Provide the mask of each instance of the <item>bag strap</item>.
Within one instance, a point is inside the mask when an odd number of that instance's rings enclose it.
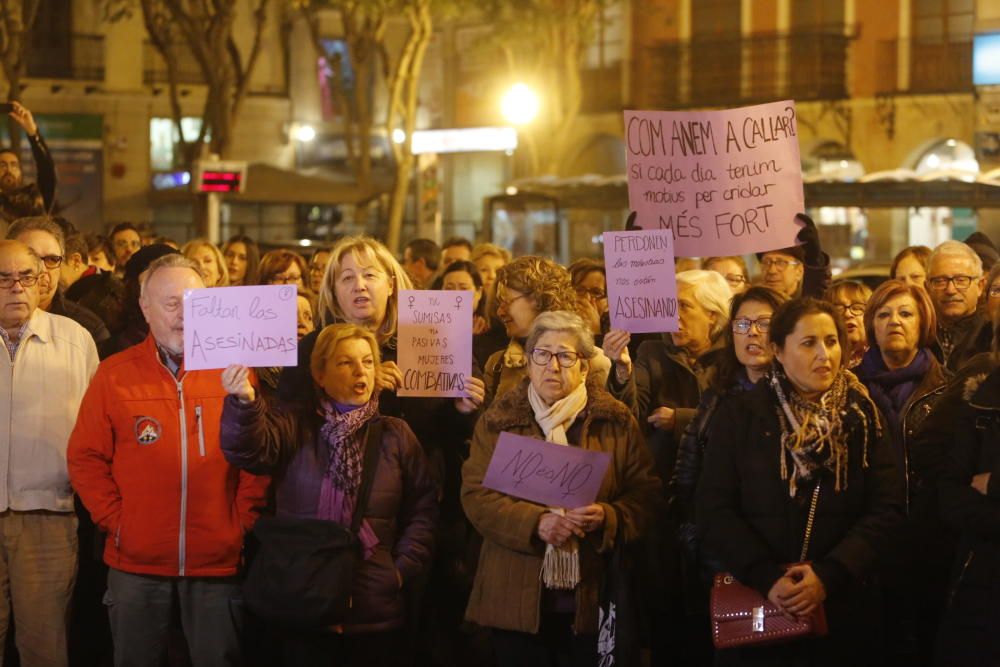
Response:
[[[382,437],[383,425],[381,417],[377,416],[367,426],[365,453],[362,470],[362,480],[358,491],[357,498],[352,518],[351,532],[356,535],[360,529],[369,499],[377,467]]]
[[[802,549],[800,557],[800,562],[806,560],[812,533],[815,517],[821,486],[821,482],[818,480],[812,495],[807,521]]]

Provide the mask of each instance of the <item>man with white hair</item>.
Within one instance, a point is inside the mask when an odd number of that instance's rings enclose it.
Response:
[[[110,569],[105,603],[108,608],[116,665],[159,667],[164,659],[173,610],[177,606],[193,664],[218,667],[241,664],[239,639],[240,613],[238,573],[244,534],[250,530],[264,499],[268,479],[243,472],[227,463],[220,449],[220,421],[225,392],[221,390],[221,370],[186,370],[184,366],[184,290],[204,287],[198,265],[179,254],[168,254],[152,262],[142,277],[140,305],[151,330],[146,340],[102,362],[85,397],[69,443],[68,462],[72,483],[97,525],[109,534],[103,556]]]
[[[45,276],[42,259],[22,241],[0,240],[0,336],[5,346],[0,359],[0,419],[5,425],[0,436],[0,664],[12,615],[16,623],[16,644],[22,665],[60,666],[68,663],[66,622],[76,573],[78,543],[74,499],[66,464],[67,445],[82,399],[99,361],[94,341],[85,329],[68,318],[49,314],[38,306]]]
[[[975,333],[979,330],[983,314],[977,312],[979,302],[985,283],[981,258],[967,245],[958,241],[945,241],[936,247],[927,261],[927,273],[925,285],[935,308],[938,323],[937,330],[937,341],[932,348],[940,362],[954,373],[967,359],[979,352],[985,352],[989,349],[978,349]]]

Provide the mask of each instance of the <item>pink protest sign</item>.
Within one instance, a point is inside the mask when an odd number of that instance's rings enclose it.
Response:
[[[483,482],[483,487],[550,507],[572,509],[588,505],[595,501],[611,459],[610,454],[551,443],[506,432],[501,432]]]
[[[186,290],[183,296],[185,368],[191,370],[224,368],[232,364],[240,364],[252,367],[297,366],[297,288],[293,285],[232,287]]]
[[[603,234],[609,310],[612,328],[635,333],[678,332],[676,289],[673,246],[674,242],[671,230],[656,230],[607,232]]]
[[[473,293],[469,291],[405,290],[400,293],[398,310],[397,363],[403,375],[403,383],[396,393],[400,396],[447,397],[466,397],[465,382],[472,375]]]
[[[677,257],[738,255],[792,246],[800,227],[794,223],[794,215],[805,210],[794,101],[785,101],[730,110],[685,112],[645,111],[624,111],[625,120],[629,199],[631,209],[637,212],[636,224],[643,229],[670,229],[674,236]]]

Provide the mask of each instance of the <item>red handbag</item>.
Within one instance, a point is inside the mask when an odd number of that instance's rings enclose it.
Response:
[[[722,573],[715,576],[710,602],[713,641],[716,648],[721,649],[745,646],[757,646],[788,641],[799,638],[824,636],[828,632],[824,606],[820,605],[809,617],[794,620],[787,617],[776,606],[755,590],[738,582],[732,574]],[[812,497],[800,559],[800,563],[807,563],[806,558],[817,506],[820,488],[818,483]]]

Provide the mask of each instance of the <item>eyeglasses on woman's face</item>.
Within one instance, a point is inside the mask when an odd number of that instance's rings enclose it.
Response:
[[[843,316],[847,316],[849,314],[853,316],[863,316],[866,309],[866,304],[858,302],[854,302],[849,304],[838,304],[836,303],[832,304],[835,310]]]
[[[752,320],[745,317],[733,319],[731,324],[733,332],[742,335],[746,335],[750,332],[751,326],[755,326],[758,332],[762,334],[768,333],[770,327],[771,317],[763,317]]]
[[[581,356],[579,353],[571,351],[562,351],[554,353],[548,350],[541,348],[535,348],[531,351],[530,358],[534,364],[544,367],[549,365],[554,356],[557,360],[558,365],[564,368],[569,368],[575,365]]]

